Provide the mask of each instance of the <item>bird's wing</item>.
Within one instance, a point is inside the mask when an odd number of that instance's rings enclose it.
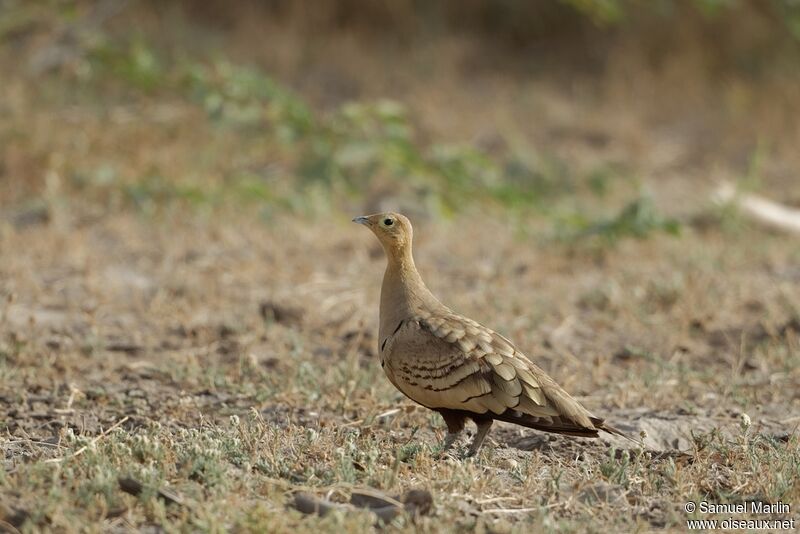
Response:
[[[395,386],[411,399],[429,408],[443,408],[468,411],[544,430],[582,435],[596,435],[598,429],[603,429],[602,420],[596,418],[560,387],[542,370],[530,361],[504,337],[470,319],[449,312],[436,314],[425,314],[403,321],[387,341],[382,356],[386,373]]]

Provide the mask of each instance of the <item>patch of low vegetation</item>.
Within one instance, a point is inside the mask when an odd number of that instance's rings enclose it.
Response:
[[[563,238],[570,241],[592,238],[598,238],[605,244],[612,244],[624,237],[645,238],[655,232],[662,232],[672,235],[679,235],[681,224],[677,219],[665,217],[658,213],[649,197],[643,196],[625,205],[617,214],[612,217],[595,221],[586,219],[584,215],[577,213],[568,219],[565,226],[570,226],[571,230],[564,229]]]
[[[430,273],[438,262],[437,288],[458,310],[491,320],[599,414],[644,441],[645,449],[630,444],[555,437],[500,424],[476,460],[441,457],[439,446],[445,428],[436,415],[405,400],[384,377],[376,359],[375,314],[381,260],[371,261],[360,235],[326,221],[252,226],[244,242],[238,224],[191,218],[160,229],[132,214],[121,214],[73,234],[71,245],[57,264],[48,263],[44,254],[59,238],[56,226],[40,225],[3,235],[0,381],[5,468],[0,479],[3,520],[21,530],[76,530],[76,525],[194,530],[371,530],[382,521],[371,512],[349,504],[355,492],[374,491],[387,496],[429,491],[434,503],[428,511],[391,515],[392,527],[405,531],[464,529],[584,531],[587,523],[623,530],[684,527],[683,502],[795,502],[800,496],[800,446],[795,430],[795,392],[800,369],[795,294],[764,276],[760,264],[790,265],[780,239],[762,235],[761,261],[747,268],[729,242],[690,233],[678,240],[632,240],[599,263],[555,248],[543,262],[538,249],[521,247],[513,234],[486,228],[469,216],[456,216],[456,226],[474,237],[455,243],[445,225],[421,225],[420,269]],[[462,261],[490,242],[499,263],[469,277],[497,299],[489,308],[471,303],[461,288]],[[299,491],[332,508],[324,516],[306,515],[293,509]],[[509,257],[538,268],[528,272],[500,261]],[[98,306],[84,311],[72,307],[73,299]],[[277,242],[291,243],[279,257],[274,256]],[[116,236],[105,248],[86,246]],[[606,281],[588,295],[596,278]],[[661,280],[666,264],[673,278]]]
[[[140,33],[113,35],[91,33],[80,40],[72,61],[62,66],[60,76],[48,75],[49,89],[38,96],[57,106],[77,105],[89,116],[100,120],[108,105],[128,106],[131,114],[164,114],[164,119],[153,117],[155,124],[192,114],[193,127],[204,133],[202,162],[194,152],[185,153],[181,147],[173,156],[188,162],[176,167],[155,162],[130,168],[126,155],[98,152],[86,161],[67,159],[60,185],[77,191],[85,201],[95,200],[106,206],[131,208],[147,213],[177,205],[205,211],[226,207],[254,206],[268,217],[281,212],[313,213],[370,201],[390,188],[395,202],[447,217],[472,208],[498,208],[527,216],[549,214],[554,203],[569,203],[573,195],[582,191],[606,194],[609,182],[630,183],[613,177],[622,170],[604,164],[583,172],[553,154],[524,153],[507,149],[492,154],[476,146],[421,142],[422,135],[403,104],[395,101],[348,102],[325,112],[314,110],[304,99],[253,65],[240,65],[224,59],[197,59],[180,51],[158,50]],[[652,225],[638,224],[635,233],[649,233]],[[165,101],[158,110],[151,110],[150,103]],[[604,234],[620,234],[610,226]],[[54,99],[49,94],[74,95]],[[204,118],[194,116],[197,109],[202,110]],[[77,83],[82,91],[73,92]],[[228,157],[234,149],[237,157]]]

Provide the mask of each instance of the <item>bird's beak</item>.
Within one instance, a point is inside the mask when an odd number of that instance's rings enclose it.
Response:
[[[358,216],[354,218],[353,217],[352,222],[353,222],[364,225],[368,225],[369,221],[368,217],[364,216]]]

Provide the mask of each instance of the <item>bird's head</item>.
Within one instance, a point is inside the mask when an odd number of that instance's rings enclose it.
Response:
[[[410,221],[406,217],[401,214],[392,212],[385,212],[371,215],[355,217],[352,221],[368,227],[376,236],[383,246],[389,256],[393,256],[410,249],[413,235],[413,230]]]

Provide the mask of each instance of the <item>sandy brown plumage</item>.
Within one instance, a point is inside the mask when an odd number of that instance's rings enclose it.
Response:
[[[376,235],[386,251],[387,265],[382,286],[380,306],[379,348],[382,368],[391,382],[410,399],[441,414],[449,428],[443,448],[451,447],[469,417],[477,424],[478,431],[468,451],[469,456],[477,453],[494,420],[499,420],[545,431],[575,436],[597,437],[599,431],[622,435],[622,433],[595,417],[504,337],[479,323],[455,313],[445,306],[428,290],[415,267],[412,254],[413,229],[407,218],[394,212],[354,218],[354,222],[367,225]]]

